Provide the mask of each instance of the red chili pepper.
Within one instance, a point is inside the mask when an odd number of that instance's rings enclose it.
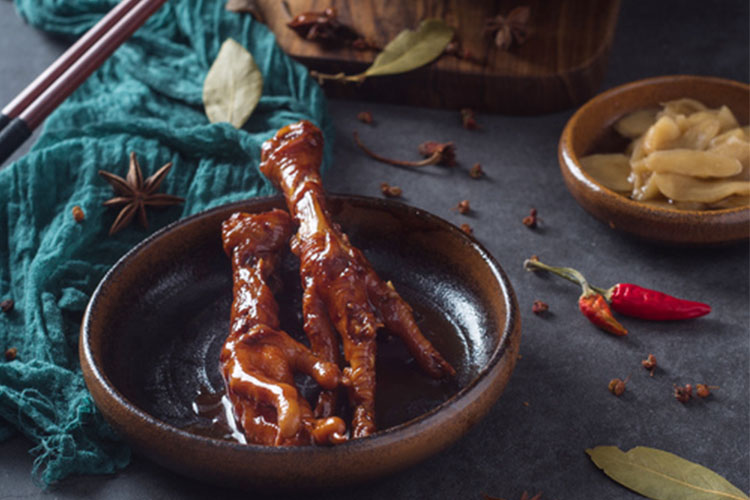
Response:
[[[622,314],[648,320],[671,320],[688,319],[703,316],[711,312],[711,307],[706,304],[677,298],[661,292],[644,288],[634,284],[618,283],[604,293],[605,298],[611,303],[612,309]]]
[[[605,311],[600,305],[610,301],[612,309],[622,314],[649,320],[668,320],[687,319],[699,317],[709,313],[712,309],[708,304],[680,299],[658,291],[648,289],[632,284],[619,283],[607,290],[589,285],[583,275],[575,269],[566,267],[555,267],[542,263],[535,256],[524,262],[524,267],[528,270],[545,270],[578,284],[583,288],[583,294],[579,300],[579,308],[591,321],[606,330],[619,335],[623,335],[627,332],[614,318],[608,306]]]
[[[601,294],[591,291],[581,295],[578,302],[579,308],[584,315],[595,325],[604,330],[615,335],[622,336],[627,335],[627,330],[614,318],[607,302]]]

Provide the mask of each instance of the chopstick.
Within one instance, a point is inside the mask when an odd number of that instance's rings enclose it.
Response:
[[[123,0],[117,5],[4,108],[0,117],[0,165],[30,136],[35,128],[96,69],[157,10],[164,4],[167,0]]]

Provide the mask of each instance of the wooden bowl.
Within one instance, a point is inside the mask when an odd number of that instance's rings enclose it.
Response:
[[[104,277],[87,306],[81,329],[80,358],[87,386],[103,415],[135,449],[161,465],[190,477],[232,487],[272,490],[309,490],[337,487],[368,480],[408,467],[450,445],[476,423],[500,396],[513,370],[520,343],[520,317],[514,293],[504,271],[479,243],[442,219],[393,201],[351,196],[330,196],[330,207],[333,217],[368,258],[383,279],[390,279],[412,307],[424,333],[458,371],[454,381],[433,381],[417,369],[398,339],[379,338],[377,407],[379,433],[334,447],[269,447],[243,444],[225,439],[191,409],[199,394],[224,391],[218,363],[219,351],[228,332],[232,287],[230,262],[221,248],[220,223],[236,211],[259,212],[283,206],[282,198],[264,198],[220,207],[172,224],[148,238],[123,257]],[[289,254],[278,272],[285,289],[278,296],[282,327],[294,336],[301,336],[299,281],[297,261]]]
[[[618,119],[635,110],[656,106],[665,101],[686,97],[697,99],[712,108],[727,104],[741,124],[747,124],[750,111],[750,88],[747,84],[713,77],[681,75],[651,78],[630,83],[609,90],[591,99],[574,114],[565,126],[559,143],[558,158],[565,183],[577,202],[590,213],[613,228],[653,241],[664,243],[692,245],[719,244],[747,240],[750,235],[750,208],[746,207],[704,211],[663,208],[635,201],[608,189],[598,183],[582,169],[579,158],[597,151],[596,147],[613,134],[612,126]]]

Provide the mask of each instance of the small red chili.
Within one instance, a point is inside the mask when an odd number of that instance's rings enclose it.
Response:
[[[703,303],[677,298],[661,292],[645,288],[633,284],[619,283],[608,289],[603,289],[593,286],[589,286],[593,291],[602,295],[611,305],[612,309],[619,313],[629,316],[649,320],[674,320],[695,318],[708,314],[711,310],[710,306]],[[581,285],[583,277],[579,272],[572,268],[550,266],[533,259],[528,259],[524,265],[527,270],[545,270]]]
[[[615,335],[622,336],[627,335],[627,331],[613,316],[609,306],[602,295],[592,291],[582,293],[579,299],[578,304],[581,311],[593,324],[606,331]]]
[[[582,289],[582,295],[579,297],[578,304],[580,310],[589,321],[598,327],[614,335],[623,336],[627,334],[627,330],[615,319],[608,304],[600,292],[599,293],[592,287],[588,283],[581,273],[574,269],[570,268],[554,268],[540,262],[536,256],[534,256],[524,262],[524,268],[529,271],[538,270],[548,270],[580,285]]]

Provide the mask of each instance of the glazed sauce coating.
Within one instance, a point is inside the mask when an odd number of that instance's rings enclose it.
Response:
[[[333,329],[339,333],[348,367],[343,370],[343,383],[347,386],[353,414],[351,429],[353,438],[367,436],[375,431],[375,382],[376,332],[384,326],[403,341],[421,368],[434,378],[455,375],[455,371],[422,334],[415,321],[410,306],[400,297],[391,284],[381,281],[361,252],[350,244],[348,238],[339,227],[331,222],[325,204],[325,195],[319,171],[322,158],[323,140],[321,131],[310,122],[302,121],[282,129],[263,146],[261,170],[284,194],[291,214],[300,226],[292,241],[292,250],[299,258],[305,301],[313,305],[305,309],[305,329],[315,352],[335,362],[325,349],[316,349],[318,345],[336,345]],[[327,309],[327,316],[321,313],[322,308]]]
[[[340,418],[332,417],[316,419],[307,401],[297,391],[294,381],[294,372],[310,374],[324,389],[334,390],[340,382],[340,372],[336,365],[321,358],[279,329],[278,308],[268,281],[275,269],[292,232],[292,223],[288,214],[280,209],[261,214],[235,213],[221,225],[224,250],[231,259],[233,275],[233,301],[231,309],[230,332],[220,354],[220,367],[235,416],[249,443],[276,445],[334,444],[346,440],[346,426]]]

